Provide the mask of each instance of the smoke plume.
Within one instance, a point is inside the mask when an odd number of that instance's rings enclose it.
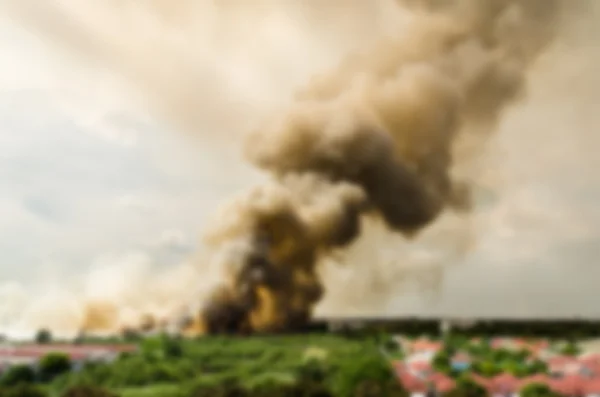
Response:
[[[245,157],[256,167],[271,176],[270,181],[233,200],[220,210],[207,236],[207,244],[216,252],[214,264],[223,268],[224,281],[209,297],[194,326],[204,332],[267,332],[293,330],[307,323],[327,289],[320,272],[322,263],[349,248],[361,235],[365,221],[378,222],[411,240],[448,210],[467,216],[472,209],[471,186],[483,148],[506,109],[525,93],[529,71],[557,34],[565,6],[560,0],[411,0],[387,2],[384,13],[392,18],[385,32],[371,35],[374,8],[359,0],[349,8],[358,12],[341,13],[348,27],[344,34],[361,45],[340,45],[340,51],[359,49],[330,72],[317,75],[294,96],[288,108],[249,134],[244,146]],[[151,51],[156,42],[146,37],[147,48],[130,45],[141,37],[121,37],[118,30],[104,34],[90,20],[80,26],[58,8],[51,12],[28,9],[25,1],[12,2],[11,8],[51,36],[86,58],[103,61],[141,89],[151,103],[181,127],[198,132],[198,124],[212,126],[215,117],[228,120],[221,125],[232,126],[248,116],[247,103],[231,103],[226,89],[217,89],[210,80],[219,80],[209,54],[196,55],[204,67],[199,72],[181,58],[189,49],[175,27],[188,24],[194,2],[187,2],[178,9],[156,1],[146,2],[146,10],[169,34],[153,37],[170,49],[158,60]],[[252,33],[265,20],[283,9],[313,16],[338,12],[345,2],[302,2],[281,1],[279,7],[268,1],[252,4],[252,10],[230,1],[215,7],[216,19],[190,24],[204,35],[214,37],[222,25],[236,32],[221,36],[223,48],[230,39]],[[217,15],[229,6],[240,12],[232,24],[223,22]],[[89,322],[105,324],[114,321],[90,309]],[[213,91],[212,103],[194,101],[200,89]],[[301,66],[303,55],[301,45],[289,58]],[[125,14],[135,6],[126,1],[119,5],[109,3]],[[228,105],[226,117],[220,114],[224,104]],[[285,31],[293,39],[294,31]]]
[[[455,153],[461,138],[469,131],[486,136],[492,132],[503,110],[523,92],[529,67],[554,36],[552,27],[558,25],[559,5],[558,1],[465,1],[445,3],[445,7],[422,3],[420,10],[399,37],[390,38],[371,50],[348,59],[332,73],[316,77],[307,88],[299,92],[289,110],[249,135],[245,150],[250,162],[273,174],[273,183],[251,192],[228,207],[211,239],[217,250],[226,253],[227,280],[213,295],[202,314],[202,322],[207,332],[269,332],[295,329],[307,322],[325,290],[318,276],[318,266],[327,255],[352,243],[361,234],[361,220],[365,215],[380,219],[390,228],[412,239],[446,209],[469,211],[469,183],[453,175],[454,167],[471,153]]]

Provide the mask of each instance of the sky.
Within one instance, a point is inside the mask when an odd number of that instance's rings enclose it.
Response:
[[[147,70],[149,77],[175,78],[177,74],[165,74],[171,63],[161,64],[163,57],[181,61],[182,69],[198,67],[186,90],[150,91],[156,87],[114,72],[108,64],[73,57],[16,19],[0,16],[0,296],[17,290],[43,297],[40,291],[73,288],[99,276],[98,269],[113,269],[105,283],[149,277],[180,267],[202,250],[201,234],[221,202],[263,178],[242,160],[240,132],[290,98],[292,90],[316,71],[334,64],[349,48],[345,27],[319,44],[297,24],[287,29],[277,15],[265,26],[284,31],[276,36],[266,28],[256,33],[259,37],[274,37],[264,48],[282,50],[274,55],[256,57],[240,43],[216,60],[213,69],[206,66],[206,58],[176,58],[179,53],[160,42],[138,54],[158,63],[140,70],[133,56],[122,61],[132,73]],[[490,147],[482,171],[498,173],[496,189],[488,201],[483,186],[477,192],[481,205],[470,221],[471,247],[466,254],[443,266],[443,282],[436,299],[425,299],[420,287],[412,290],[402,283],[375,306],[355,300],[344,309],[344,313],[520,315],[600,316],[600,306],[595,304],[600,276],[600,211],[596,204],[600,198],[599,156],[600,104],[600,52],[597,31],[582,23],[577,31],[559,43],[540,63],[531,77],[528,97],[507,112]],[[192,136],[183,130],[191,125],[172,123],[173,108],[162,114],[155,112],[162,96],[182,98],[181,104],[202,104],[186,110],[186,119],[198,133]],[[395,255],[402,243],[396,235],[363,242],[372,256]],[[353,288],[368,293],[376,281],[353,278],[350,270],[336,290]],[[301,61],[293,59],[287,49],[294,45],[306,50]],[[195,50],[182,44],[181,54]],[[236,63],[247,68],[222,67]],[[130,45],[138,43],[132,35]]]

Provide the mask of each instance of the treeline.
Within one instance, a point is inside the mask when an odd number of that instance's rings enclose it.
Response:
[[[572,320],[480,320],[470,324],[450,321],[451,327],[462,335],[469,337],[494,337],[498,336],[554,338],[559,339],[578,339],[600,337],[600,321]],[[319,332],[325,328],[334,333],[342,335],[360,337],[380,333],[396,333],[408,336],[438,336],[441,331],[441,321],[436,319],[355,319],[321,320],[313,325],[313,330]]]

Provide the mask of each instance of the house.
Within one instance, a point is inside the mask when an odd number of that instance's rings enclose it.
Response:
[[[546,360],[548,367],[549,373],[559,376],[570,374],[575,374],[580,372],[582,368],[582,364],[576,357],[559,355],[550,358]]]
[[[452,357],[451,362],[451,367],[455,370],[460,371],[464,371],[469,369],[471,365],[472,361],[470,355],[464,352],[458,352]]]
[[[518,393],[520,389],[520,380],[514,376],[505,372],[494,377],[488,382],[486,383],[488,392],[491,396],[506,396],[507,394],[514,395]]]

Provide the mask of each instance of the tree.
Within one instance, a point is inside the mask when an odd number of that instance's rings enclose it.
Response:
[[[181,358],[183,355],[183,349],[180,341],[176,339],[165,336],[163,342],[163,350],[166,357],[171,358]]]
[[[571,341],[567,343],[560,349],[560,353],[564,355],[571,356],[575,356],[579,354],[580,354],[581,350],[578,345],[574,342]]]
[[[444,373],[448,373],[451,369],[451,358],[449,353],[445,350],[440,350],[434,357],[432,361],[432,366],[436,371]]]
[[[491,353],[491,349],[489,345],[489,341],[484,340],[482,339],[481,341],[468,343],[464,349],[472,356],[480,357],[489,355]]]
[[[388,397],[395,396],[406,396],[407,394],[393,372],[389,364],[384,358],[377,354],[368,354],[353,360],[345,361],[338,367],[332,383],[332,393],[337,396],[359,397],[366,396],[373,397],[384,396]]]
[[[155,337],[147,338],[141,343],[142,351],[146,357],[155,359],[174,358],[179,358],[183,356],[183,349],[181,345],[181,341],[171,337],[168,335],[164,334]]]
[[[5,372],[0,380],[1,386],[15,386],[21,384],[32,384],[35,380],[35,372],[30,366],[26,365],[13,365]]]
[[[392,337],[387,337],[383,342],[382,346],[387,352],[391,353],[400,354],[402,353],[402,349],[400,343]]]
[[[524,364],[516,362],[509,362],[502,366],[502,369],[506,372],[516,377],[521,378],[526,376],[535,374],[537,372],[532,372],[531,368]]]
[[[529,350],[525,349],[519,349],[519,350],[513,353],[512,356],[513,360],[520,362],[523,361],[527,360],[531,355],[531,353]]]
[[[505,348],[498,348],[500,349],[495,349],[491,351],[489,357],[490,361],[492,361],[498,363],[502,362],[506,360],[510,360],[513,356],[513,352]]]
[[[473,371],[476,373],[485,377],[492,377],[497,375],[502,372],[498,365],[497,365],[492,361],[480,361],[473,364]]]
[[[451,334],[444,338],[444,343],[445,349],[451,356],[458,351],[461,350],[469,345],[469,341],[467,337],[457,334]]]
[[[454,389],[448,393],[446,393],[446,397],[486,397],[488,393],[483,387],[469,377],[467,376],[461,376],[457,381]]]
[[[39,330],[38,331],[35,338],[37,344],[46,344],[51,343],[53,338],[50,330],[43,328]]]
[[[538,383],[530,383],[522,388],[519,394],[522,397],[558,397],[558,394],[552,391],[546,384]]]
[[[49,381],[53,379],[57,376],[70,371],[72,367],[71,359],[65,354],[55,352],[46,354],[40,361],[39,366],[39,370],[41,378],[45,381]]]
[[[544,374],[548,373],[548,367],[547,363],[541,360],[537,359],[532,361],[527,365],[527,375],[541,374],[540,373]]]

